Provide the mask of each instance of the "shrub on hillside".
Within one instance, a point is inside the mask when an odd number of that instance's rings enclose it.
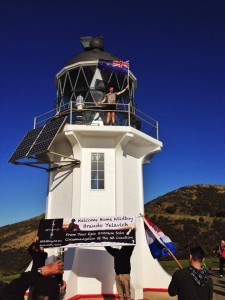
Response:
[[[166,208],[166,212],[170,214],[175,214],[176,212],[176,207],[174,206],[169,206]]]
[[[220,217],[224,218],[225,216],[225,210],[221,210],[221,211],[216,212],[216,217]]]

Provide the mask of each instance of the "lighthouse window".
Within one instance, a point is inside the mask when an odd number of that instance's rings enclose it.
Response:
[[[100,189],[104,189],[104,153],[92,153],[91,156],[91,189],[95,189],[99,190]]]

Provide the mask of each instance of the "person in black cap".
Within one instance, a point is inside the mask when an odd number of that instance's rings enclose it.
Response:
[[[22,273],[19,278],[13,280],[5,287],[0,296],[0,300],[24,300],[24,295],[30,285],[35,285],[32,295],[32,300],[56,300],[61,293],[65,293],[66,288],[66,284],[64,281],[60,287],[57,280],[53,275],[56,274],[63,274],[63,261],[56,261],[40,268],[39,269],[26,272]]]

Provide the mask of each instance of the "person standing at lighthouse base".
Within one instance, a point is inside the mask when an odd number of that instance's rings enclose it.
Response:
[[[220,273],[219,277],[222,278],[223,276],[223,270],[225,262],[225,241],[223,240],[221,240],[220,245],[219,245],[217,253],[219,257],[219,275]]]
[[[119,296],[119,300],[125,300],[123,299],[129,300],[131,299],[130,282],[130,274],[131,268],[130,259],[134,248],[133,244],[132,246],[122,246],[121,249],[113,248],[109,246],[104,247],[110,255],[111,254],[114,258],[114,267],[116,275],[116,279],[115,277],[117,290]],[[124,298],[124,294],[125,296],[127,298]]]
[[[213,286],[212,279],[209,277],[205,268],[202,264],[204,261],[204,253],[203,249],[199,246],[195,246],[190,249],[190,266],[186,268],[176,271],[173,276],[168,288],[168,292],[170,296],[174,296],[178,295],[178,300],[213,300]]]

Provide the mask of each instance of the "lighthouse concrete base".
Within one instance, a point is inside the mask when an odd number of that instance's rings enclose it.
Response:
[[[114,261],[113,257],[102,247],[83,247],[81,248],[69,248],[65,249],[64,267],[65,271],[63,277],[67,284],[66,299],[77,299],[78,296],[90,299],[95,295],[112,295],[116,295],[117,293],[115,282]],[[172,277],[163,269],[158,261],[152,257],[146,240],[144,227],[142,218],[138,217],[136,224],[136,244],[131,259],[131,285],[132,299],[139,300],[144,298],[144,291],[166,291]],[[49,249],[49,258],[52,262],[57,255],[57,249]]]

